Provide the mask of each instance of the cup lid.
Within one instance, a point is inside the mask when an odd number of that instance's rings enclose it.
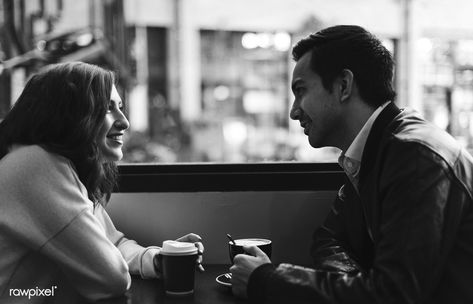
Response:
[[[161,254],[176,255],[186,255],[195,254],[199,251],[198,250],[194,243],[186,242],[182,242],[171,240],[167,240],[163,242],[161,253]]]

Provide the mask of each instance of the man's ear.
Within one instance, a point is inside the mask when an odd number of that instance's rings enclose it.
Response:
[[[340,102],[344,102],[349,99],[352,94],[352,92],[354,84],[354,76],[351,70],[347,69],[343,69],[339,77],[338,90],[339,90],[340,98]]]

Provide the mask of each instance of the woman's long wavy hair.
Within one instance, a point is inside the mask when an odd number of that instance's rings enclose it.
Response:
[[[89,198],[94,204],[98,203],[105,204],[109,199],[112,191],[116,183],[117,169],[115,162],[105,162],[101,157],[97,142],[97,135],[103,123],[110,100],[111,93],[114,82],[114,73],[97,66],[80,62],[73,62],[60,64],[50,65],[30,78],[14,106],[5,118],[0,124],[0,158],[7,154],[11,146],[15,144],[28,145],[39,145],[49,151],[63,156],[71,160],[77,171],[79,178],[87,189]]]

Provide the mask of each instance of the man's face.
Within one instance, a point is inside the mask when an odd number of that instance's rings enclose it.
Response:
[[[337,122],[340,116],[339,102],[335,94],[324,88],[320,76],[310,69],[311,52],[308,52],[300,58],[295,67],[293,72],[292,85],[292,90],[295,97],[290,114],[291,119],[299,121],[302,128],[304,128],[304,132],[308,137],[310,145],[315,148],[327,146],[332,146],[336,140],[334,137],[338,126]]]

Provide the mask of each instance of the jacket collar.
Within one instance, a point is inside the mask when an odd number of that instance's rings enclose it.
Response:
[[[389,124],[392,122],[395,117],[401,113],[401,110],[392,102],[387,105],[379,115],[375,121],[368,136],[362,157],[359,180],[361,185],[366,176],[371,170],[375,163],[375,158],[377,153],[384,133]]]

